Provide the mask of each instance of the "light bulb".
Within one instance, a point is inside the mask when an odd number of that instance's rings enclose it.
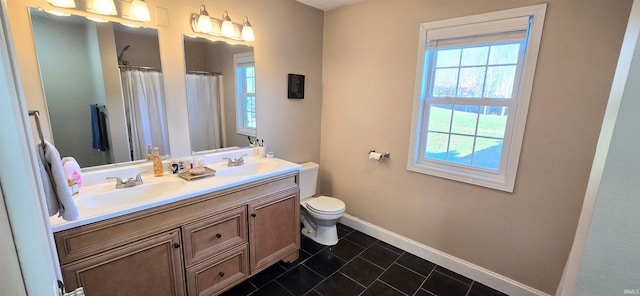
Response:
[[[205,33],[209,33],[212,29],[212,23],[208,13],[205,6],[203,5],[202,4],[200,12],[200,16],[198,18],[198,30],[201,32]]]
[[[94,0],[92,6],[87,10],[94,13],[96,13],[106,15],[117,15],[117,13],[115,5],[113,1],[114,0]]]
[[[221,35],[227,37],[232,37],[234,34],[234,28],[230,18],[226,10],[223,15],[223,20],[221,28]]]
[[[255,38],[253,30],[251,25],[247,17],[245,17],[245,19],[243,23],[243,26],[241,36],[242,40],[250,42],[255,40]]]
[[[133,0],[130,7],[130,13],[134,18],[135,19],[143,22],[150,21],[151,19],[149,9],[147,5],[144,1],[140,0]]]

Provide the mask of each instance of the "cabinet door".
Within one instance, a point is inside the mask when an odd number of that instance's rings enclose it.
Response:
[[[180,236],[178,229],[163,233],[129,244],[115,250],[104,252],[88,258],[62,267],[63,276],[68,290],[72,290],[78,287],[84,287],[85,294],[90,296],[137,295],[171,296],[185,294],[184,273],[181,253]]]
[[[299,205],[297,192],[289,192],[288,194],[262,199],[249,204],[249,224],[250,246],[250,256],[251,272],[253,274],[290,255],[295,252],[295,257],[297,260],[297,251],[300,245],[299,218]]]

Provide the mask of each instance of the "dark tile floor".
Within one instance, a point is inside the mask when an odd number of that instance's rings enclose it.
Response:
[[[506,295],[470,279],[408,253],[344,225],[338,224],[339,241],[337,245],[326,247],[302,236],[301,241],[300,259],[292,263],[278,263],[254,276],[223,294],[227,296],[257,296],[270,295],[279,296],[294,295],[325,296],[354,295],[389,296],[402,295],[431,296],[435,295],[452,296],[475,296],[486,295],[491,296]]]

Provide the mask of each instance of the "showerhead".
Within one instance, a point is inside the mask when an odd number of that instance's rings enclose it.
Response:
[[[130,45],[126,45],[121,51],[118,56],[118,64],[121,65],[125,65],[125,66],[129,64],[129,62],[123,59],[123,56],[124,52],[130,48]]]

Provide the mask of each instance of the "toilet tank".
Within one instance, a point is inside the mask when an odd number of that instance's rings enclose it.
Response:
[[[300,188],[300,199],[310,197],[316,194],[318,173],[319,171],[319,164],[312,162],[301,163],[302,167],[300,170],[300,180],[299,184]]]

